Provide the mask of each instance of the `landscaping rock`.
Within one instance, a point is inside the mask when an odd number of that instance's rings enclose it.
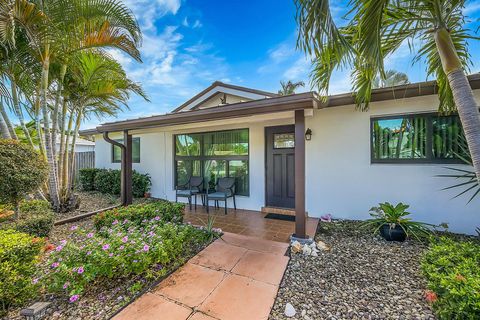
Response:
[[[291,245],[291,249],[292,253],[298,253],[302,251],[302,246],[298,241],[294,241]]]
[[[436,319],[429,305],[423,297],[426,285],[420,271],[420,258],[427,246],[410,240],[403,243],[388,242],[378,237],[374,237],[369,231],[359,230],[359,223],[354,221],[337,221],[333,219],[332,223],[320,223],[315,239],[318,252],[314,257],[312,249],[310,255],[292,254],[269,319],[274,320],[299,319],[305,320],[330,319]],[[287,317],[285,311],[287,302],[294,304],[299,311],[292,317]]]
[[[287,303],[285,307],[285,311],[284,312],[285,316],[290,318],[295,316],[296,315],[296,311],[292,304],[288,303]]]

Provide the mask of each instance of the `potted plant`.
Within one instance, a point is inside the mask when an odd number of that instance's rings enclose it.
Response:
[[[375,233],[379,232],[382,237],[388,241],[398,241],[403,242],[408,237],[414,237],[418,239],[422,236],[428,235],[430,231],[429,227],[434,225],[412,221],[412,219],[408,217],[411,213],[406,211],[410,206],[399,202],[396,206],[386,202],[371,208],[369,213],[372,218],[365,221],[363,225],[369,228],[373,228],[374,232]]]

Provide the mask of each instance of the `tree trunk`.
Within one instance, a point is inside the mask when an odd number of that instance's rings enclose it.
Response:
[[[19,120],[20,124],[21,127],[28,141],[32,148],[34,148],[34,145],[27,127],[26,127],[23,115],[23,113],[19,104],[19,99],[17,89],[17,87],[14,79],[11,79],[11,83],[12,99],[15,113]]]
[[[67,64],[62,64],[58,84],[55,100],[54,108],[52,114],[52,152],[55,159],[57,159],[57,150],[56,145],[57,141],[58,123],[58,115],[60,104],[61,96],[62,98],[63,83],[67,68]],[[58,166],[56,166],[56,173],[58,177]]]
[[[453,43],[449,32],[445,29],[438,29],[435,34],[436,45],[442,62],[443,69],[447,76],[453,95],[454,101],[456,105],[463,128],[472,160],[473,167],[478,181],[480,182],[480,113],[467,77],[466,76],[464,70]]]
[[[45,153],[50,170],[49,171],[48,186],[50,199],[52,203],[54,210],[58,212],[60,202],[59,198],[57,173],[56,166],[56,160],[53,155],[52,138],[50,130],[50,126],[47,102],[48,79],[49,75],[49,46],[46,45],[45,55],[42,67],[41,82],[42,80],[40,95],[40,107],[42,112],[45,138]]]
[[[73,109],[70,114],[70,115],[67,128],[67,133],[65,137],[64,156],[62,160],[63,164],[62,165],[62,195],[65,200],[67,197],[68,191],[67,187],[68,187],[69,165],[69,153],[68,149],[70,141],[70,133],[72,129],[74,113]]]
[[[0,102],[0,112],[2,116],[8,131],[11,139],[19,140],[16,134],[13,126],[4,107],[3,102],[3,97]]]
[[[60,145],[58,161],[58,171],[59,185],[63,187],[63,162],[65,151],[65,140],[64,142],[65,136],[65,122],[67,114],[67,104],[65,98],[64,98],[62,102],[62,114],[60,120]],[[67,136],[68,138],[68,133]]]
[[[11,139],[11,136],[6,123],[3,117],[2,113],[0,113],[0,130],[1,138],[6,139]]]
[[[71,159],[69,172],[70,170],[69,179],[69,184],[67,190],[67,199],[69,199],[74,188],[75,176],[75,169],[74,171],[75,163],[75,158],[76,138],[77,136],[80,128],[82,117],[82,113],[81,109],[80,109],[77,116],[75,127],[73,134],[71,148],[71,153],[70,157]]]

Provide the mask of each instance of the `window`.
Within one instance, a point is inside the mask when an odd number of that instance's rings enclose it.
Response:
[[[463,157],[462,141],[464,141],[463,132],[459,118],[455,115],[445,116],[441,116],[437,114],[416,114],[371,119],[371,146],[372,162],[401,163],[410,163],[415,162],[422,163],[450,163],[461,162],[460,157]]]
[[[205,188],[214,188],[217,178],[224,177],[236,177],[236,193],[240,195],[249,195],[248,159],[249,153],[249,133],[248,129],[239,129],[234,130],[188,134],[182,134],[174,136],[175,144],[175,181],[176,185],[181,185],[187,183],[190,176],[201,176],[205,177]]]
[[[139,137],[135,137],[133,138],[132,139],[132,157],[133,163],[140,163],[140,139]],[[112,162],[115,163],[120,163],[121,161],[121,148],[117,146],[112,145]],[[123,139],[115,139],[115,141],[122,143],[123,143]]]
[[[293,133],[276,133],[278,134],[274,134],[273,138],[274,142],[274,148],[277,149],[294,148],[295,146],[295,134]]]

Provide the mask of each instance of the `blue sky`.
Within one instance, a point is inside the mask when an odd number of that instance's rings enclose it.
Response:
[[[227,1],[207,0],[123,0],[136,14],[144,35],[143,45],[141,50],[144,63],[140,64],[116,50],[108,51],[121,62],[132,80],[142,83],[151,100],[150,104],[136,97],[132,97],[129,110],[122,112],[115,118],[99,119],[88,119],[82,125],[83,129],[94,127],[103,122],[135,118],[167,113],[209,85],[216,80],[276,92],[279,88],[279,80],[304,80],[307,84],[303,91],[311,89],[308,83],[310,64],[303,54],[295,49],[296,39],[295,8],[293,0],[233,0]],[[411,82],[425,80],[425,66],[422,62],[412,66],[410,61],[412,57],[407,44],[386,60],[386,67],[407,73]],[[337,71],[332,78],[330,93],[349,92],[350,86],[349,70]],[[331,0],[331,6],[336,20],[340,25],[347,8],[346,2]],[[480,17],[480,0],[469,1],[465,10],[472,18]],[[477,42],[471,46],[471,52],[474,62],[473,72],[480,72],[480,50]]]

